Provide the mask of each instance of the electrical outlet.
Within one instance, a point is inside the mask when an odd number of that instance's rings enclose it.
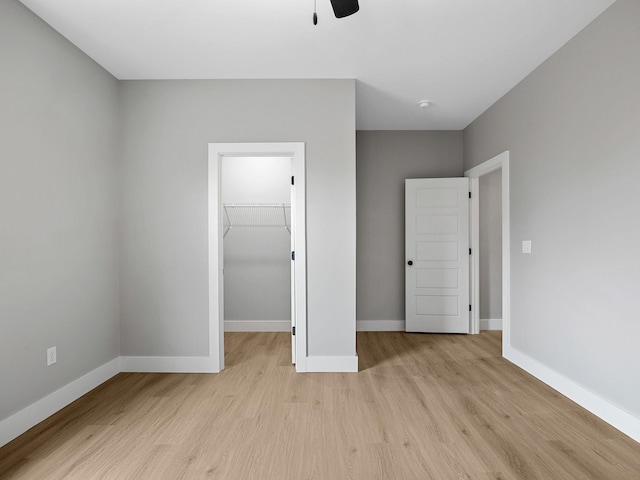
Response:
[[[51,366],[57,362],[57,353],[56,346],[47,349],[47,366]]]

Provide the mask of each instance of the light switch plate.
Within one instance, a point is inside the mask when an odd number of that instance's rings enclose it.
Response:
[[[532,253],[532,243],[530,240],[526,240],[522,242],[522,253],[528,254]]]

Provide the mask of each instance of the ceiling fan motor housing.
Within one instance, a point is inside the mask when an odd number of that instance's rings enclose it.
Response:
[[[342,18],[351,15],[355,13],[359,10],[359,5],[358,0],[331,0],[331,2],[336,18]]]

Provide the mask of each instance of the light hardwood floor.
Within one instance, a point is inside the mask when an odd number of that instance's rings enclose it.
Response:
[[[485,479],[640,479],[640,445],[500,357],[500,332],[484,332],[478,336],[358,332],[359,374],[295,374],[290,362],[288,333],[226,333],[226,370],[220,374],[120,374],[39,425],[0,450],[0,478],[5,479],[265,479]]]

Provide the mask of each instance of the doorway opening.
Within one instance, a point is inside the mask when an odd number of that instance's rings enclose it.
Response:
[[[212,371],[221,371],[224,367],[224,331],[291,331],[291,357],[297,371],[306,371],[306,271],[304,143],[252,143],[234,144],[209,144],[209,284],[210,354]]]
[[[221,197],[223,212],[223,231],[224,332],[291,331],[291,309],[292,305],[291,286],[291,180],[292,159],[288,157],[227,157],[222,158],[221,175]]]
[[[479,177],[479,246],[478,250],[479,262],[479,303],[477,307],[479,314],[480,330],[502,330],[502,259],[501,182],[502,169],[498,169]]]
[[[470,177],[471,201],[471,213],[470,217],[471,229],[471,245],[472,251],[480,252],[480,178],[499,170],[501,174],[500,184],[501,210],[501,238],[502,286],[501,290],[502,318],[502,346],[503,356],[510,347],[510,246],[509,163],[509,150],[498,155],[465,172],[465,177]],[[480,270],[479,255],[471,255],[471,291],[472,305],[480,306]],[[480,333],[480,308],[473,308],[471,316],[471,333]]]

